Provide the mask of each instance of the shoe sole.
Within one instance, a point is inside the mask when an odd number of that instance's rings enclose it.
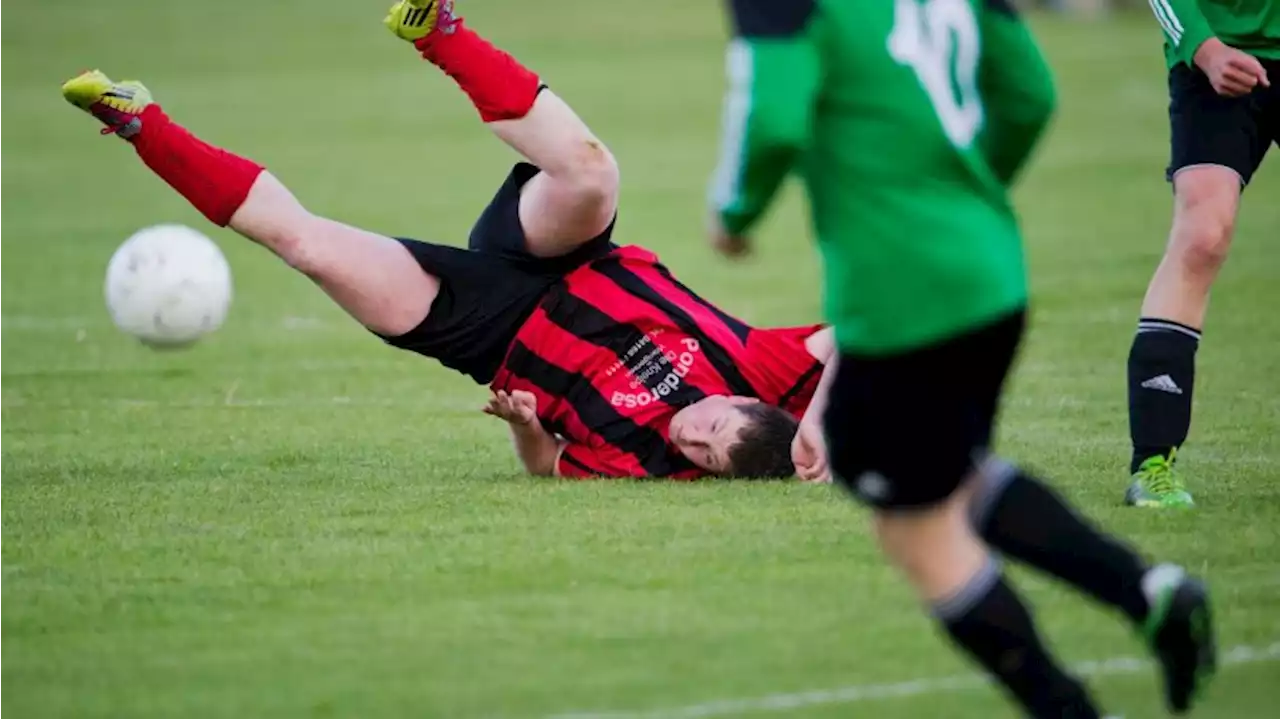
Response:
[[[1175,503],[1168,503],[1158,500],[1130,500],[1126,499],[1125,504],[1134,507],[1161,509],[1190,509],[1194,508],[1195,504]]]
[[[1175,509],[1189,509],[1195,506],[1194,501],[1184,502],[1167,502],[1163,500],[1143,497],[1139,496],[1135,496],[1131,488],[1124,496],[1124,504],[1128,506],[1160,509],[1164,508]]]

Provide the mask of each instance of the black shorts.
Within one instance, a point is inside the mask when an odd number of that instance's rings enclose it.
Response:
[[[401,336],[383,338],[388,344],[433,358],[485,385],[492,381],[521,325],[532,313],[549,289],[568,272],[611,251],[613,223],[600,235],[569,254],[555,258],[539,258],[529,254],[518,211],[521,187],[541,171],[526,162],[515,166],[472,228],[467,249],[399,238],[426,272],[439,279],[441,287],[427,318],[416,328]]]
[[[1242,184],[1247,184],[1259,166],[1271,144],[1280,142],[1280,82],[1269,88],[1258,87],[1251,94],[1237,98],[1224,97],[1217,94],[1206,75],[1199,69],[1179,63],[1170,71],[1168,79],[1170,100],[1169,113],[1171,132],[1171,161],[1165,176],[1170,182],[1180,170],[1201,165],[1217,165],[1232,169],[1239,175]],[[1261,60],[1270,78],[1280,78],[1280,60]]]
[[[1024,312],[1019,311],[982,328],[922,349],[888,356],[841,355],[824,420],[832,469],[837,481],[865,503],[880,509],[908,509],[933,505],[949,497],[987,454],[1003,386],[1017,351],[1024,324]]]

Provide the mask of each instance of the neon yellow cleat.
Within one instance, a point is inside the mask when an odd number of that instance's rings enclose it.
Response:
[[[138,81],[114,82],[101,71],[94,70],[85,72],[67,81],[62,87],[62,94],[67,101],[91,114],[105,124],[102,134],[117,133],[126,138],[136,134],[141,128],[140,115],[145,108],[153,103],[150,91]]]
[[[1139,507],[1184,509],[1194,507],[1193,497],[1185,488],[1178,475],[1175,467],[1176,448],[1167,456],[1157,455],[1144,460],[1139,469],[1133,476],[1125,497],[1126,504]]]
[[[457,20],[453,10],[454,0],[401,0],[391,7],[384,21],[388,29],[399,38],[412,42],[422,39],[435,30],[448,34],[452,32]]]

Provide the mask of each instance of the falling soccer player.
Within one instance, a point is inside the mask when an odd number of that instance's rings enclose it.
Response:
[[[1029,716],[1041,719],[1098,719],[1100,713],[1083,684],[1068,673],[1040,639],[1029,610],[1006,579],[995,552],[1047,572],[1122,613],[1143,631],[1163,670],[1168,705],[1184,712],[1215,666],[1207,589],[1175,565],[1148,566],[1132,549],[1094,528],[1037,477],[992,455],[991,442],[1000,397],[1024,330],[1027,290],[1021,236],[1007,193],[1049,120],[1055,103],[1051,75],[1035,42],[1006,0],[730,0],[734,34],[728,52],[729,87],[721,162],[712,184],[712,244],[730,256],[748,250],[747,235],[792,167],[798,168],[809,190],[812,221],[824,259],[827,316],[837,331],[838,369],[825,401],[823,428],[806,416],[800,435],[826,434],[831,469],[839,483],[874,511],[878,541],[955,643],[986,669]]]
[[[674,278],[651,252],[612,244],[619,175],[612,155],[566,104],[525,67],[467,27],[448,1],[404,0],[393,7],[384,23],[464,89],[490,130],[530,161],[516,165],[475,224],[467,249],[385,236],[310,213],[264,166],[199,140],[169,117],[139,82],[114,82],[98,71],[87,72],[65,83],[63,95],[131,144],[143,162],[215,224],[226,226],[267,248],[318,285],[354,319],[395,347],[423,354],[492,388],[493,397],[485,411],[508,421],[518,456],[528,471],[536,475],[693,478],[708,475],[826,479],[824,457],[795,433],[834,349],[830,333],[817,326],[755,329],[705,301]]]

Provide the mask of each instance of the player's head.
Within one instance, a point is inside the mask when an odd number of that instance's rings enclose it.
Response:
[[[754,478],[791,477],[796,474],[789,451],[799,425],[794,417],[784,410],[747,397],[714,395],[683,408],[671,419],[670,438],[687,458],[713,474]]]

